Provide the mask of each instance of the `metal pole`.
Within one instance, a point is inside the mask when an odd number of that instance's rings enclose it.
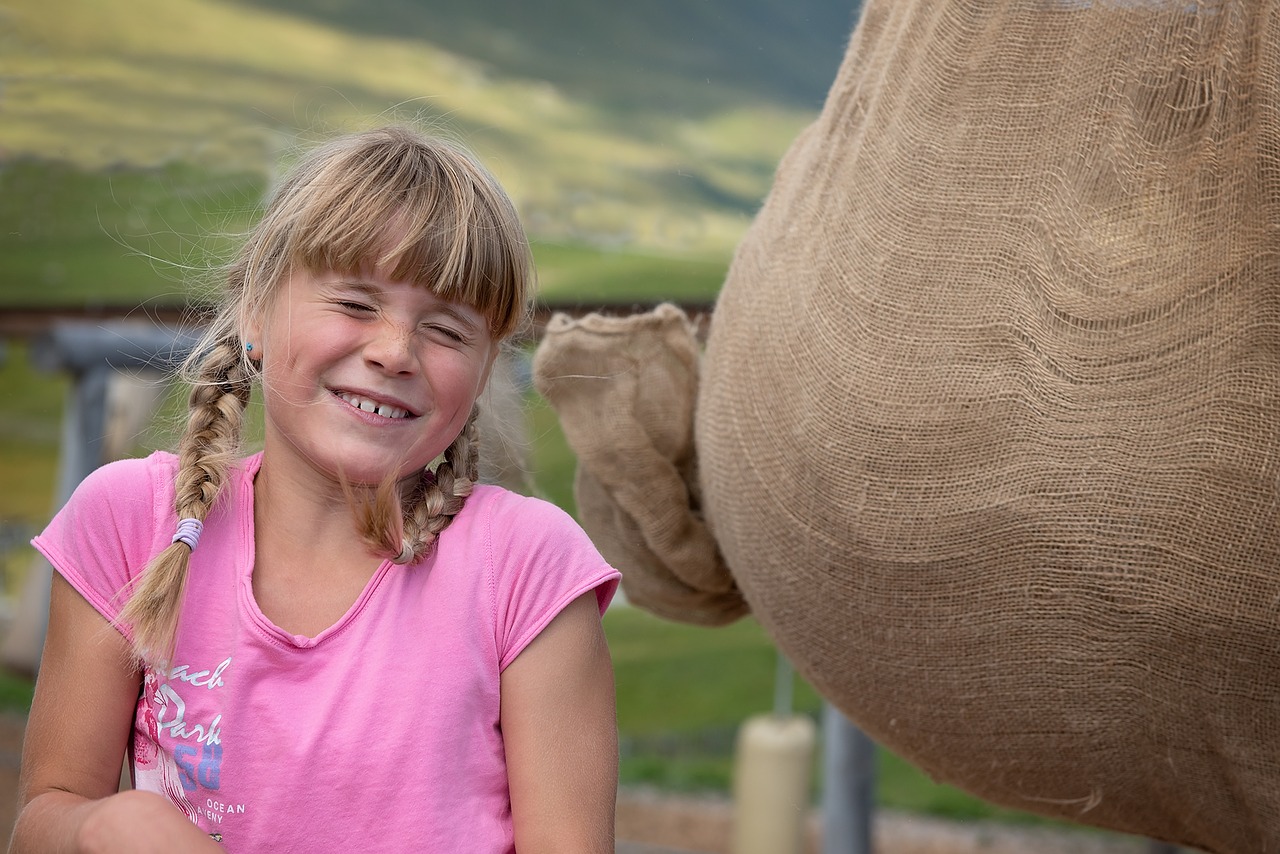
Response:
[[[55,494],[55,511],[65,503],[81,480],[101,464],[107,389],[111,370],[105,363],[75,374],[67,394],[62,424],[61,444]],[[37,554],[28,570],[17,608],[0,649],[0,658],[9,669],[34,675],[37,671],[47,629],[52,567],[42,555]]]
[[[875,743],[832,705],[826,702],[823,713],[823,782],[823,854],[872,854],[872,820],[874,809],[875,767]]]
[[[115,370],[147,368],[170,371],[195,344],[196,334],[135,323],[62,323],[33,341],[28,356],[36,367],[48,372],[66,371],[73,377],[64,414],[54,510],[61,508],[84,477],[108,460],[104,459],[108,386]],[[0,647],[0,661],[13,670],[34,674],[38,669],[47,626],[52,567],[39,555],[30,567],[17,610]]]
[[[788,717],[793,713],[794,678],[794,670],[788,659],[778,650],[776,656],[774,708],[773,712],[775,716],[781,718]]]

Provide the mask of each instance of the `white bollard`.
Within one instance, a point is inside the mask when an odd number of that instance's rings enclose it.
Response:
[[[733,786],[734,814],[732,854],[801,854],[805,849],[805,832],[811,807],[810,797],[817,728],[810,718],[800,715],[769,714],[750,718],[740,727],[737,740]]]

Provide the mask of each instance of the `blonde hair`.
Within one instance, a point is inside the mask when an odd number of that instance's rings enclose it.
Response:
[[[415,282],[441,297],[473,307],[485,317],[495,341],[509,337],[527,321],[532,304],[533,278],[531,251],[513,205],[492,175],[457,145],[402,127],[388,127],[338,138],[307,155],[277,189],[227,272],[227,299],[183,369],[191,385],[188,424],[179,442],[175,505],[178,518],[206,519],[240,450],[243,418],[256,368],[246,355],[240,331],[267,309],[277,287],[294,268],[356,272],[374,265],[394,280]],[[462,507],[479,474],[475,411],[433,470],[424,471],[403,500],[393,474],[369,500],[355,500],[359,527],[374,552],[404,563],[419,560]],[[191,549],[180,541],[162,550],[147,567],[119,617],[131,629],[135,653],[144,660],[166,666],[172,656]]]

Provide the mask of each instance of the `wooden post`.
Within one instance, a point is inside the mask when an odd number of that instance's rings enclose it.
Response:
[[[803,854],[810,807],[811,778],[816,739],[816,728],[808,716],[793,714],[791,710],[791,686],[795,678],[790,665],[779,652],[774,713],[750,717],[740,728],[736,747],[733,786],[734,816],[731,854]]]

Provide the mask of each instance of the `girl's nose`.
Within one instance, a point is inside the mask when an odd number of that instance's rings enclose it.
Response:
[[[366,361],[372,365],[389,373],[399,374],[412,373],[416,366],[413,348],[413,334],[411,330],[398,323],[389,322],[381,325],[377,333],[366,343],[363,354]]]

